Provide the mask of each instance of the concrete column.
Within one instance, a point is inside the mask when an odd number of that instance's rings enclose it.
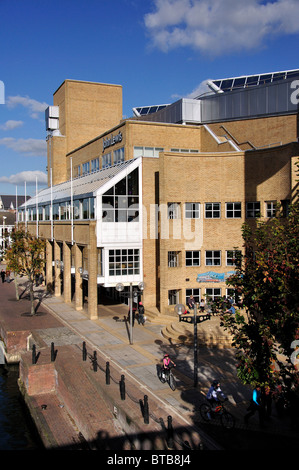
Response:
[[[61,272],[61,269],[59,265],[57,266],[56,260],[60,260],[61,254],[60,246],[55,240],[54,242],[54,290],[55,296],[60,296],[61,294],[61,280],[60,276]]]
[[[46,287],[49,292],[53,292],[54,285],[53,284],[53,264],[52,266],[53,258],[53,254],[52,250],[53,248],[52,243],[48,240],[46,240]]]
[[[63,284],[64,288],[63,290],[64,300],[67,304],[71,302],[71,249],[70,245],[65,242],[63,244]]]
[[[96,222],[91,221],[89,227],[89,233],[88,256],[88,313],[90,319],[98,319],[97,304],[97,250],[96,227]]]
[[[82,252],[79,246],[75,244],[74,248],[75,256],[75,306],[76,310],[82,310],[83,308],[83,284],[81,275],[79,271],[79,267],[80,268],[82,269]]]

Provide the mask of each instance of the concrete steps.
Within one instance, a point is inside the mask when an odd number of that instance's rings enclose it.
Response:
[[[230,334],[220,327],[220,322],[218,317],[210,317],[212,319],[201,322],[197,324],[197,329],[198,345],[202,346],[220,348],[225,348],[232,347],[232,338]],[[173,344],[182,344],[188,346],[194,345],[194,325],[186,322],[180,322],[177,320],[167,324],[163,327],[161,332],[163,337]]]

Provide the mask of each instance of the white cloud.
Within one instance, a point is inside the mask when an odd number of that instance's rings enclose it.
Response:
[[[40,185],[47,185],[47,174],[41,171],[37,170],[35,171],[25,171],[12,175],[8,177],[4,176],[0,177],[0,183],[7,183],[15,185],[20,185],[25,183],[26,181],[26,185],[36,185],[36,178],[37,180],[38,187]]]
[[[13,130],[17,128],[22,126],[23,125],[23,121],[9,120],[2,125],[0,125],[0,129],[3,130],[8,131]]]
[[[165,52],[178,47],[187,46],[215,56],[240,50],[251,50],[262,46],[269,37],[276,35],[299,33],[299,0],[293,0],[178,0],[154,0],[156,10],[152,13],[146,14],[144,18],[145,25],[149,33],[153,45]]]
[[[31,117],[35,119],[39,119],[39,113],[43,113],[48,106],[48,104],[44,102],[40,102],[27,96],[23,97],[24,96],[9,96],[6,101],[8,108],[15,108],[15,107],[20,105],[28,109],[29,109]]]
[[[11,149],[16,152],[29,155],[30,156],[35,156],[42,157],[47,156],[47,149],[46,142],[43,140],[28,138],[30,139],[17,139],[9,137],[4,138],[0,139],[0,145],[3,145]]]

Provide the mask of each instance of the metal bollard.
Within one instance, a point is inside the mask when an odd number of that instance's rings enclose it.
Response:
[[[97,353],[98,352],[94,351],[93,360],[93,369],[96,373],[97,369]]]
[[[82,353],[83,361],[86,361],[87,356],[86,343],[84,340],[83,345],[83,349]]]
[[[54,362],[55,360],[55,353],[54,348],[54,344],[52,341],[51,346],[51,361]]]
[[[33,344],[32,349],[32,364],[36,364],[36,348],[35,344]]]
[[[144,424],[149,424],[149,412],[148,397],[146,394],[144,397]]]
[[[125,400],[125,379],[124,375],[121,375],[121,381],[119,382],[120,386],[120,392],[121,400]]]
[[[172,421],[172,417],[170,416],[168,416],[167,421],[168,421],[167,434],[167,445],[170,449],[171,448],[173,447],[173,432]]]
[[[110,383],[110,369],[109,362],[106,362],[106,385],[109,385]]]

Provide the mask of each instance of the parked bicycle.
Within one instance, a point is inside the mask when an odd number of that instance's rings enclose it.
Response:
[[[219,405],[217,405],[213,411],[212,407],[209,403],[205,403],[201,404],[199,409],[202,419],[207,422],[216,419],[220,420],[222,426],[227,429],[232,429],[235,425],[235,419],[233,415],[226,409],[223,402],[219,400]]]

